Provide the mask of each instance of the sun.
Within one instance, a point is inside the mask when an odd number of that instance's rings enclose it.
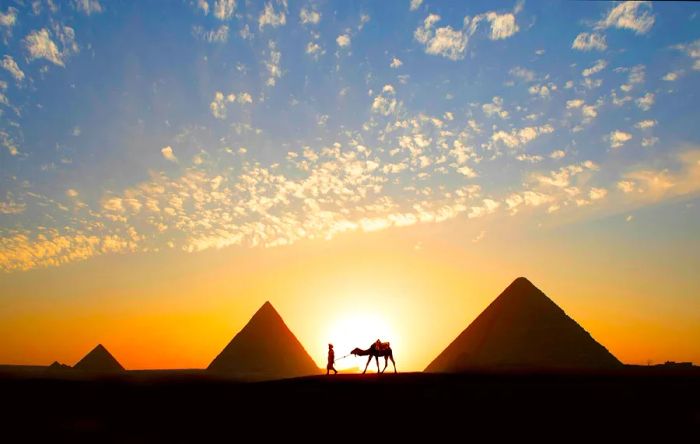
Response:
[[[396,340],[395,331],[390,324],[377,313],[355,313],[338,319],[329,325],[327,334],[328,342],[334,345],[336,360],[336,369],[343,370],[364,369],[367,357],[344,356],[349,354],[356,346],[364,349],[380,338],[383,342],[389,341],[393,344]],[[383,366],[383,362],[379,363]]]

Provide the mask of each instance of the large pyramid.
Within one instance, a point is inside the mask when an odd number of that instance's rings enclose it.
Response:
[[[488,370],[509,369],[538,370],[586,370],[614,368],[622,365],[607,349],[597,342],[577,323],[526,278],[520,277],[515,280],[426,368],[426,372],[456,372],[474,369]]]
[[[125,370],[122,366],[110,353],[102,344],[98,344],[95,348],[82,358],[73,368],[79,370],[95,372],[116,372]]]
[[[246,325],[210,364],[208,370],[248,379],[274,379],[300,376],[318,373],[319,369],[298,340],[286,325],[281,317],[270,303],[266,302],[254,315]]]

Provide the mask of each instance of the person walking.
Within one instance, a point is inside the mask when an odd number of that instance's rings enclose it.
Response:
[[[328,350],[327,371],[327,375],[329,374],[331,370],[334,371],[334,374],[337,374],[337,370],[334,367],[335,356],[332,344],[328,344]]]

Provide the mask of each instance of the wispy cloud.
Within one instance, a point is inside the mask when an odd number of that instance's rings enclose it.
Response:
[[[572,48],[583,51],[589,51],[594,50],[603,51],[607,49],[607,45],[605,36],[601,34],[594,32],[590,33],[585,32],[578,34],[572,44]]]
[[[103,12],[103,8],[98,0],[74,0],[73,3],[76,9],[86,15],[98,14]]]
[[[605,18],[599,21],[596,25],[596,29],[604,29],[612,27],[631,30],[638,34],[643,34],[648,32],[653,27],[655,20],[655,16],[651,13],[652,7],[652,3],[647,1],[626,1],[615,6],[608,12]]]
[[[236,7],[236,0],[215,0],[214,5],[214,11],[213,13],[216,18],[220,20],[229,20],[233,15],[235,11]],[[206,7],[202,7],[202,5],[199,7],[208,11],[208,4]]]
[[[24,80],[25,76],[24,72],[20,68],[14,59],[9,55],[5,55],[0,63],[0,66],[6,70],[14,77],[16,81],[21,82]]]
[[[260,31],[266,26],[277,27],[282,26],[286,24],[286,15],[284,11],[280,11],[276,13],[272,4],[268,2],[266,3],[263,11],[258,19],[258,24]]]

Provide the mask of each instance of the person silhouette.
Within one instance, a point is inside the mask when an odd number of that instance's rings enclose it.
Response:
[[[328,344],[328,350],[327,371],[327,376],[332,369],[336,375],[337,371],[334,367],[335,356],[334,353],[333,346],[332,344]]]

